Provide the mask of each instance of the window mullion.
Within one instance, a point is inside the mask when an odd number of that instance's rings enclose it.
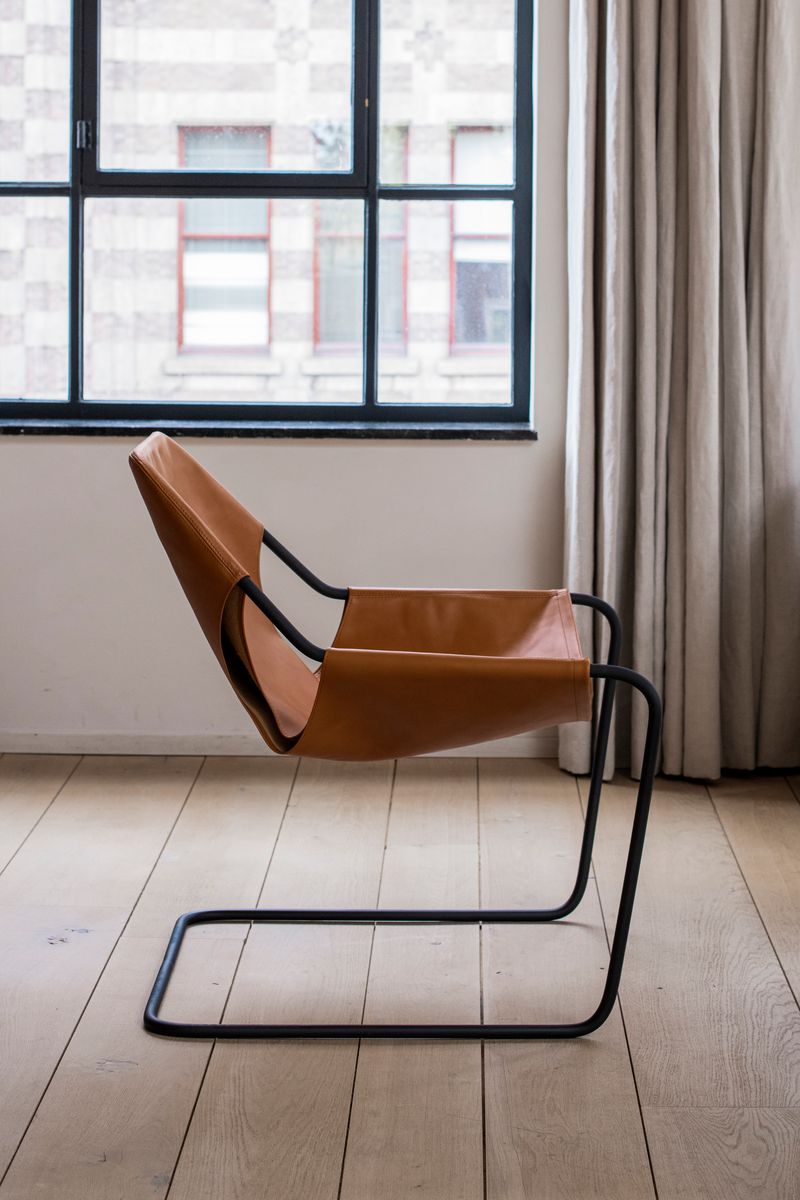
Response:
[[[522,418],[531,416],[531,388],[532,374],[531,353],[532,331],[532,268],[533,206],[532,170],[533,160],[533,5],[531,0],[517,0],[516,15],[515,145],[515,177],[516,193],[513,209],[512,259],[513,267],[513,293],[512,297],[513,331],[512,335],[513,409]]]
[[[368,22],[369,80],[368,103],[366,107],[367,123],[367,194],[365,212],[364,297],[364,399],[367,419],[374,418],[377,401],[378,375],[378,259],[379,249],[378,226],[378,182],[379,81],[378,77],[379,59],[379,20],[380,0],[369,0]]]
[[[99,125],[99,44],[100,0],[73,0],[73,121],[72,126],[73,184],[83,192],[86,185],[96,180],[97,176]],[[88,122],[89,131],[89,143],[85,149],[76,149],[78,121]]]
[[[353,79],[352,102],[352,178],[348,182],[362,187],[366,186],[370,151],[369,142],[369,107],[373,90],[371,82],[371,53],[370,22],[372,0],[353,0]]]
[[[72,21],[71,60],[72,74],[70,148],[69,303],[68,384],[68,408],[73,415],[81,415],[83,395],[83,182],[94,163],[96,154],[97,78],[97,12],[99,0],[72,0]],[[78,133],[79,123],[89,121],[88,145],[79,146]]]

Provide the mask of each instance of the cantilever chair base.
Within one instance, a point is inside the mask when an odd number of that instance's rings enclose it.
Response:
[[[576,1038],[593,1032],[608,1018],[616,999],[631,918],[653,784],[661,720],[661,706],[658,694],[648,681],[633,671],[612,664],[592,666],[592,677],[606,679],[593,759],[591,782],[577,877],[571,896],[558,908],[539,910],[324,909],[292,910],[267,909],[213,910],[186,913],[177,920],[144,1014],[144,1027],[151,1033],[178,1038],[249,1039],[300,1038],[432,1038],[520,1040]],[[188,1023],[164,1020],[158,1016],[187,929],[194,925],[221,923],[366,923],[449,924],[542,923],[561,919],[573,912],[584,895],[589,872],[616,681],[628,683],[642,694],[648,705],[648,726],[630,843],[605,987],[597,1009],[583,1021],[558,1024],[447,1024],[425,1025],[403,1024],[329,1024],[315,1025],[283,1024]],[[618,651],[618,623],[615,612],[594,597],[572,597],[575,602],[588,604],[604,613],[612,623],[611,660]]]

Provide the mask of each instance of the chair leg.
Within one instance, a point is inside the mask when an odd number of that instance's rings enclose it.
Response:
[[[588,881],[595,835],[616,690],[616,678],[606,678],[604,686],[603,698],[599,713],[591,766],[590,783],[579,861],[575,882],[568,898],[563,904],[551,910],[553,920],[560,919],[572,913],[583,899]],[[621,648],[622,632],[620,619],[615,609],[605,601],[590,595],[571,593],[571,599],[574,605],[590,607],[601,614],[607,621],[610,633],[607,665],[618,665]]]
[[[596,1010],[584,1021],[552,1024],[455,1024],[415,1025],[411,1024],[339,1025],[185,1023],[165,1020],[158,1016],[187,929],[194,925],[222,923],[413,923],[442,924],[543,923],[563,915],[560,909],[530,910],[331,909],[321,910],[246,909],[197,911],[182,915],[176,923],[144,1013],[144,1026],[150,1033],[180,1038],[266,1039],[283,1038],[435,1038],[521,1040],[575,1038],[595,1031],[609,1016],[616,999],[633,908],[653,786],[661,723],[661,701],[653,685],[635,672],[612,664],[592,666],[591,675],[613,683],[624,682],[640,692],[648,703],[648,725],[632,830],[605,988]],[[592,842],[602,780],[602,764],[597,775],[597,797],[589,833],[584,833],[584,847]]]

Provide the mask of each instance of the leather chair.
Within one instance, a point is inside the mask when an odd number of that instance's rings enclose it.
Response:
[[[620,624],[614,609],[600,599],[564,591],[468,591],[338,588],[322,582],[276,539],[182,447],[162,433],[153,433],[129,456],[133,473],[156,529],[197,619],[229,682],[268,746],[276,753],[352,761],[380,760],[439,751],[592,717],[592,680],[606,680],[596,728],[589,797],[576,881],[570,896],[558,907],[540,910],[216,910],[187,913],[178,919],[145,1011],[144,1024],[149,1031],[176,1037],[386,1037],[545,1038],[582,1036],[605,1021],[616,999],[641,858],[660,733],[661,707],[657,692],[643,676],[619,666]],[[648,726],[632,833],[605,990],[596,1011],[580,1023],[512,1025],[285,1025],[191,1024],[162,1020],[158,1013],[186,931],[192,925],[222,922],[282,922],[535,923],[566,918],[583,898],[589,873],[616,683],[622,681],[640,692],[648,704]],[[314,590],[345,604],[333,645],[323,650],[303,636],[260,588],[260,553],[264,544]],[[591,665],[582,653],[572,607],[590,605],[611,624],[608,663]],[[313,671],[300,655],[322,664]]]

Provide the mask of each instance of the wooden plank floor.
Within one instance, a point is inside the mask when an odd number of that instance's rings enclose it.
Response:
[[[659,780],[618,1007],[601,1031],[578,1042],[518,1043],[303,1041],[253,1044],[170,1041],[147,1036],[140,1027],[142,1008],[174,917],[186,908],[224,906],[542,905],[563,899],[575,869],[586,787],[542,760],[427,759],[391,764],[296,764],[277,759],[93,758],[0,756],[0,1200],[412,1200],[800,1200],[800,783],[796,777],[730,778],[710,787]],[[602,987],[636,788],[620,779],[605,790],[592,876],[583,904],[566,924],[547,927],[364,927],[230,926],[191,931],[167,1003],[167,1016],[214,1020],[530,1020],[586,1013]]]

